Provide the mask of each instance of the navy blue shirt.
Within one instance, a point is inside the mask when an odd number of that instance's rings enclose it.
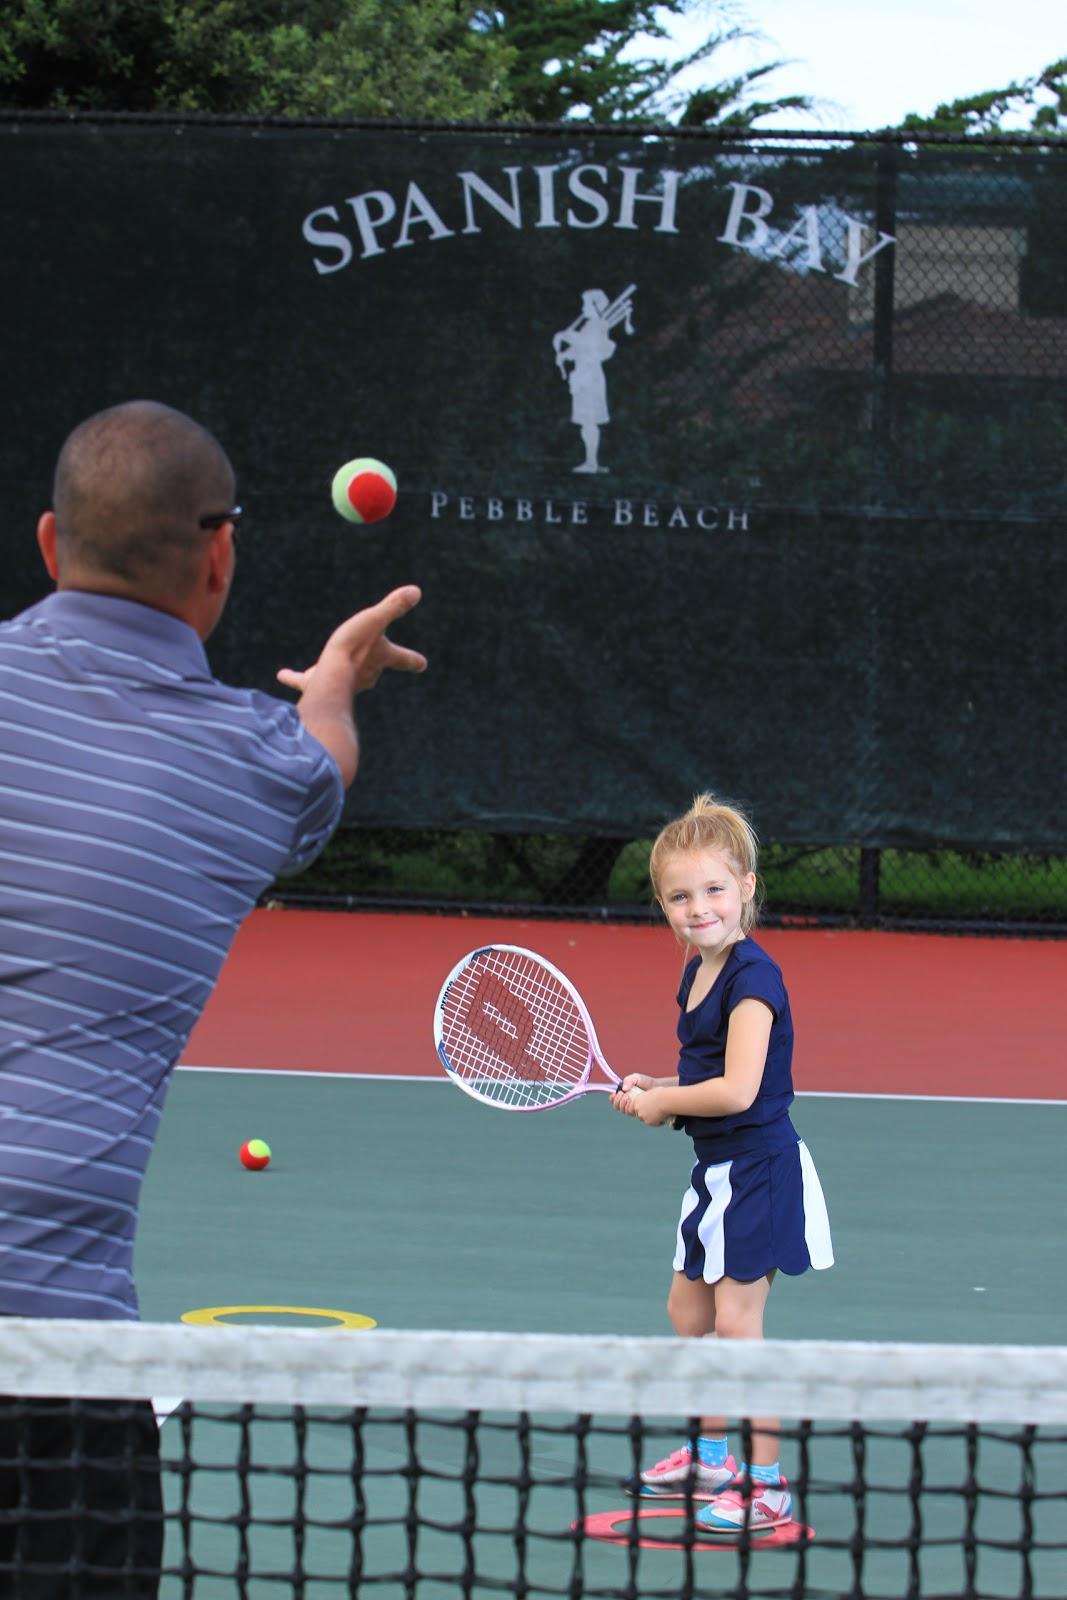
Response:
[[[128,1319],[137,1315],[132,1263],[139,1192],[172,1069],[204,1007],[240,922],[278,873],[309,863],[340,820],[344,787],[333,757],[304,730],[294,707],[257,692],[231,688],[214,679],[195,630],[169,615],[120,598],[64,590],[0,627],[0,1314]]]
[[[748,1110],[719,1117],[685,1117],[683,1124],[702,1160],[722,1160],[767,1143],[796,1142],[797,1137],[787,1116],[794,1096],[791,1070],[794,1034],[787,993],[780,968],[750,936],[731,946],[724,965],[706,997],[691,1012],[685,1008],[701,962],[698,955],[686,965],[677,998],[680,1009],[677,1031],[680,1047],[678,1074],[680,1087],[724,1076],[727,1035],[731,1013],[742,1000],[753,997],[768,1005],[773,1017],[766,1063],[758,1094]]]

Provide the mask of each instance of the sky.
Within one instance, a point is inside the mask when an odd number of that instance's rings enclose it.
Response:
[[[938,104],[1033,76],[1067,53],[1067,5],[1061,0],[870,0],[736,0],[736,20],[763,35],[763,41],[726,48],[713,58],[716,79],[735,69],[776,60],[792,62],[763,81],[768,98],[800,92],[822,102],[814,116],[791,112],[764,119],[761,126],[860,131],[899,122],[909,111],[930,114]],[[672,25],[675,55],[700,43],[722,14],[714,4],[702,15],[698,5],[691,17]]]

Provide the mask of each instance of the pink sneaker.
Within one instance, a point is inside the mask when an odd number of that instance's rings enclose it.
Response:
[[[640,1473],[639,1482],[628,1484],[629,1491],[642,1496],[661,1498],[685,1498],[689,1493],[694,1500],[711,1500],[738,1477],[737,1462],[729,1455],[724,1464],[718,1468],[707,1465],[694,1456],[690,1446],[686,1445]]]
[[[792,1500],[786,1481],[783,1477],[778,1485],[765,1485],[753,1482],[751,1497],[741,1488],[732,1487],[717,1495],[694,1519],[697,1530],[714,1533],[737,1532],[746,1527],[753,1533],[760,1533],[792,1520]]]

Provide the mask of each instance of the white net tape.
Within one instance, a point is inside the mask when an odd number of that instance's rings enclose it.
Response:
[[[180,1395],[191,1400],[346,1406],[358,1405],[460,1410],[545,1411],[643,1417],[694,1416],[711,1408],[736,1417],[773,1413],[793,1419],[850,1421],[905,1420],[1051,1425],[1067,1422],[1067,1348],[803,1341],[732,1341],[464,1332],[322,1329],[10,1319],[0,1320],[0,1388],[11,1394],[90,1396]]]

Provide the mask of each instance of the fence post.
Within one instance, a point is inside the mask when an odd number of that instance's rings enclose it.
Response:
[[[878,924],[880,913],[880,849],[861,846],[859,858],[859,922],[861,927],[872,927]]]
[[[874,291],[872,341],[873,370],[871,424],[875,482],[879,498],[883,505],[892,498],[895,478],[893,456],[894,412],[893,393],[895,265],[896,249],[881,250],[874,263]],[[895,235],[896,225],[899,152],[895,144],[887,144],[878,151],[874,226],[877,234]]]

